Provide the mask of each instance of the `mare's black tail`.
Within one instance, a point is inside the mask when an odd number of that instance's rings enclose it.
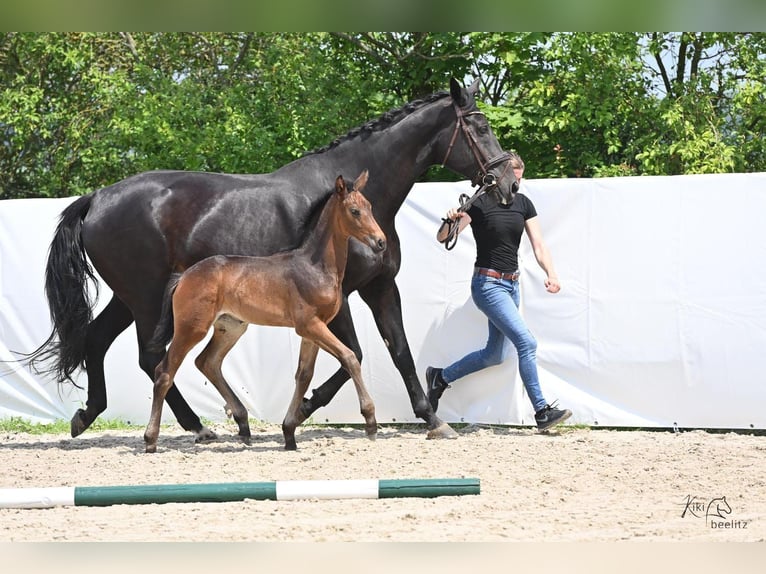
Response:
[[[39,373],[54,374],[59,382],[73,381],[71,376],[74,371],[85,366],[86,352],[86,328],[93,318],[92,308],[98,295],[98,281],[87,259],[81,235],[83,221],[90,207],[92,194],[79,197],[63,211],[49,249],[45,275],[45,291],[53,327],[50,337],[37,349],[24,357],[29,366]],[[88,282],[93,286],[92,294]]]
[[[181,273],[175,273],[171,275],[165,290],[160,318],[153,335],[146,348],[151,352],[164,352],[166,346],[173,337],[174,327],[174,320],[172,298],[181,276]]]

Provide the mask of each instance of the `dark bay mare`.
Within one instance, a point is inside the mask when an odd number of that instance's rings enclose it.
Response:
[[[455,438],[457,433],[435,415],[421,387],[403,326],[400,296],[395,280],[402,259],[394,219],[416,180],[431,166],[441,164],[478,184],[491,184],[497,192],[511,199],[517,185],[512,169],[505,169],[509,160],[475,102],[478,80],[466,89],[453,79],[448,90],[410,103],[352,131],[327,146],[267,174],[241,175],[176,171],[144,172],[78,198],[63,211],[48,254],[45,289],[54,328],[48,340],[28,358],[33,369],[45,364],[62,383],[79,368],[86,369],[88,381],[87,409],[78,409],[71,421],[71,436],[80,435],[107,406],[104,357],[112,342],[135,320],[141,368],[152,378],[163,354],[147,347],[159,320],[165,288],[172,274],[181,272],[206,257],[220,254],[264,256],[298,247],[307,230],[308,225],[338,173],[359,173],[369,168],[370,181],[364,193],[372,205],[374,215],[387,238],[387,248],[382,258],[351,242],[343,288],[343,302],[329,329],[361,359],[362,355],[346,297],[356,290],[371,310],[378,329],[405,384],[415,415],[427,422],[428,438]],[[165,398],[182,428],[195,433],[198,441],[214,437],[173,385]],[[301,403],[303,420],[329,402],[350,376],[342,367]],[[113,298],[94,319],[88,285],[95,275],[85,256],[113,292]]]
[[[213,336],[194,363],[220,393],[240,430],[240,436],[249,443],[248,412],[223,377],[221,365],[227,353],[249,324],[293,327],[302,340],[293,396],[283,423],[286,450],[296,450],[295,429],[304,419],[299,409],[312,377],[319,347],[333,355],[350,375],[355,385],[368,438],[374,439],[377,432],[374,404],[362,379],[360,363],[353,352],[326,327],[341,308],[343,279],[347,261],[349,240],[352,236],[375,253],[382,253],[386,247],[385,237],[372,213],[371,205],[361,193],[369,178],[366,170],[357,178],[350,193],[342,176],[336,178],[335,187],[303,244],[297,249],[264,257],[216,255],[196,263],[180,275],[174,275],[168,287],[160,322],[147,348],[161,352],[172,337],[170,346],[156,370],[151,413],[144,437],[147,452],[156,452],[163,402],[178,370],[189,351],[204,338],[215,323]]]

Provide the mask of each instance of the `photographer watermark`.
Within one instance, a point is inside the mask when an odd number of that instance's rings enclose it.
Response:
[[[691,518],[704,519],[707,526],[712,529],[746,529],[748,526],[748,521],[735,519],[732,516],[732,509],[725,496],[709,499],[702,498],[695,496],[687,495],[682,503],[681,518]]]

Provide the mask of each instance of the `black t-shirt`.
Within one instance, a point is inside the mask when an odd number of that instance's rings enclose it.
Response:
[[[483,195],[466,211],[471,218],[471,227],[476,243],[477,255],[475,266],[489,268],[505,273],[515,272],[518,268],[518,250],[524,229],[525,221],[538,215],[531,200],[521,193],[517,193],[511,205],[501,205],[489,194]]]

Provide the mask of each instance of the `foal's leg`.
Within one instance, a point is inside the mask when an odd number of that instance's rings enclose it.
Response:
[[[325,323],[317,318],[301,330],[298,334],[311,339],[323,349],[338,359],[345,370],[350,373],[358,395],[361,413],[365,420],[365,428],[368,438],[374,440],[377,433],[377,422],[375,416],[375,409],[373,401],[367,390],[361,375],[361,366],[353,351],[344,345],[330,330]]]
[[[239,427],[239,435],[245,444],[250,444],[251,435],[247,410],[228,384],[223,375],[221,366],[225,357],[245,332],[248,324],[229,315],[223,315],[214,323],[214,334],[205,348],[195,361],[196,366],[210,381],[225,400],[227,413],[231,415]]]
[[[295,377],[295,389],[282,426],[286,450],[297,450],[297,445],[295,439],[295,431],[298,425],[305,420],[300,411],[300,407],[313,375],[319,347],[309,339],[302,337],[300,350],[299,361]]]
[[[342,366],[325,382],[313,390],[310,398],[304,398],[301,407],[301,414],[304,420],[311,416],[316,410],[327,405],[351,376]],[[346,295],[343,294],[341,306],[337,314],[328,325],[330,329],[338,338],[341,342],[354,351],[358,361],[362,362],[362,350],[356,333]]]
[[[139,352],[139,364],[142,370],[149,376],[152,381],[156,381],[156,370],[165,353],[147,350],[147,343],[152,337],[159,319],[159,311],[149,311],[143,308],[134,308]],[[196,413],[190,407],[176,386],[172,385],[168,390],[165,399],[179,423],[185,430],[193,432],[195,436],[195,442],[211,441],[217,438],[216,434],[203,424]]]
[[[174,385],[174,378],[184,359],[191,349],[203,339],[207,333],[207,328],[203,325],[180,325],[176,322],[174,337],[165,356],[156,368],[156,375],[154,385],[150,417],[145,432],[144,437],[147,453],[155,453],[159,432],[163,403],[168,392]]]

